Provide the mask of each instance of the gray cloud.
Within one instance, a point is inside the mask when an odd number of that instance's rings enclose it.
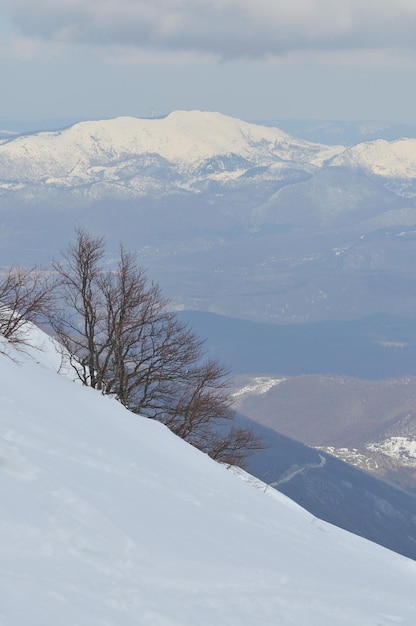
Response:
[[[291,52],[310,50],[345,50],[393,48],[397,50],[414,50],[416,46],[416,0],[281,0],[175,0],[31,0],[6,0],[14,22],[24,36],[61,42],[107,46],[129,46],[144,50],[187,52],[213,55],[221,59],[244,58],[258,58],[284,55]]]

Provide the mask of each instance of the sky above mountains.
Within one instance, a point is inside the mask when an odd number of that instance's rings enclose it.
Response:
[[[140,0],[62,0],[58,3],[51,0],[2,0],[0,7],[0,64],[5,87],[0,108],[0,120],[42,121],[49,118],[71,120],[132,115],[142,117],[165,114],[176,109],[217,110],[243,119],[262,120],[277,118],[370,119],[416,122],[414,104],[416,89],[413,78],[416,61],[416,5],[413,0],[369,0],[365,3],[354,0],[345,0],[335,3],[328,0],[260,0],[254,4],[245,0],[155,0],[151,3]]]

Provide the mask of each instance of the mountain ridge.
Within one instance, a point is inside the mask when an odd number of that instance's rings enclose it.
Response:
[[[162,165],[168,163],[176,169],[179,175],[198,176],[198,169],[205,162],[216,157],[219,161],[219,174],[223,176],[229,169],[221,158],[227,157],[237,159],[237,172],[242,172],[254,167],[280,166],[287,161],[293,161],[312,170],[341,150],[296,139],[277,129],[258,126],[216,113],[193,111],[176,111],[161,119],[142,119],[130,117],[123,117],[103,121],[81,122],[61,131],[46,131],[28,135],[20,135],[0,145],[1,179],[3,183],[16,181],[16,174],[24,181],[46,185],[50,184],[75,185],[81,181],[85,183],[98,182],[106,169],[108,181],[129,178],[125,171],[117,171],[117,167],[129,163],[134,173],[141,165],[140,159],[147,155],[152,160],[158,155]],[[140,158],[136,168],[134,158]],[[236,166],[230,162],[232,172]]]
[[[324,319],[350,319],[377,313],[397,313],[410,316],[414,310],[414,241],[416,229],[416,178],[394,178],[376,175],[353,160],[343,164],[335,159],[347,158],[348,148],[309,143],[289,136],[278,129],[250,124],[218,113],[180,110],[160,119],[121,118],[114,120],[79,123],[65,130],[17,137],[0,146],[0,264],[42,263],[66,245],[69,231],[80,226],[107,236],[114,251],[120,241],[143,258],[177,308],[193,308],[277,323],[312,322]],[[401,165],[406,175],[412,174],[412,150]],[[395,143],[383,143],[384,149],[394,150]],[[388,162],[382,154],[379,165]]]
[[[175,163],[179,173],[195,172],[197,166],[214,157],[234,156],[249,160],[251,167],[273,167],[277,170],[291,162],[304,169],[311,172],[326,165],[360,168],[369,173],[384,177],[409,179],[413,177],[415,162],[413,155],[416,139],[372,140],[349,147],[320,144],[296,138],[277,128],[250,123],[215,112],[199,111],[175,111],[164,117],[152,119],[147,118],[121,117],[107,120],[83,121],[58,131],[43,131],[9,137],[0,144],[0,159],[3,181],[12,182],[20,160],[29,174],[25,180],[34,181],[38,175],[44,184],[58,183],[65,173],[70,186],[87,166],[93,175],[94,168],[115,167],[121,162],[131,160],[134,155],[156,155],[171,163]],[[222,175],[227,171],[227,165],[223,163]],[[49,170],[49,179],[45,174],[45,169]]]

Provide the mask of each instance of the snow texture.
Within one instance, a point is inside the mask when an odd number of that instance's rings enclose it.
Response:
[[[73,381],[68,372],[57,373],[61,361],[53,343],[42,332],[32,329],[33,340],[44,349],[15,354],[3,341],[1,348],[9,355],[0,354],[1,387],[0,420],[0,489],[2,509],[0,520],[0,625],[5,626],[213,626],[340,625],[379,626],[414,624],[415,610],[416,563],[314,518],[281,494],[241,472],[241,477],[175,437],[164,426],[129,413],[119,403]]]

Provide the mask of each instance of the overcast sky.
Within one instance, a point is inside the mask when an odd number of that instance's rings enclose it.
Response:
[[[177,109],[213,110],[249,120],[304,118],[355,120],[369,119],[416,122],[416,0],[0,0],[0,62],[3,94],[0,100],[0,120],[93,119],[127,115],[143,117],[164,114]]]

